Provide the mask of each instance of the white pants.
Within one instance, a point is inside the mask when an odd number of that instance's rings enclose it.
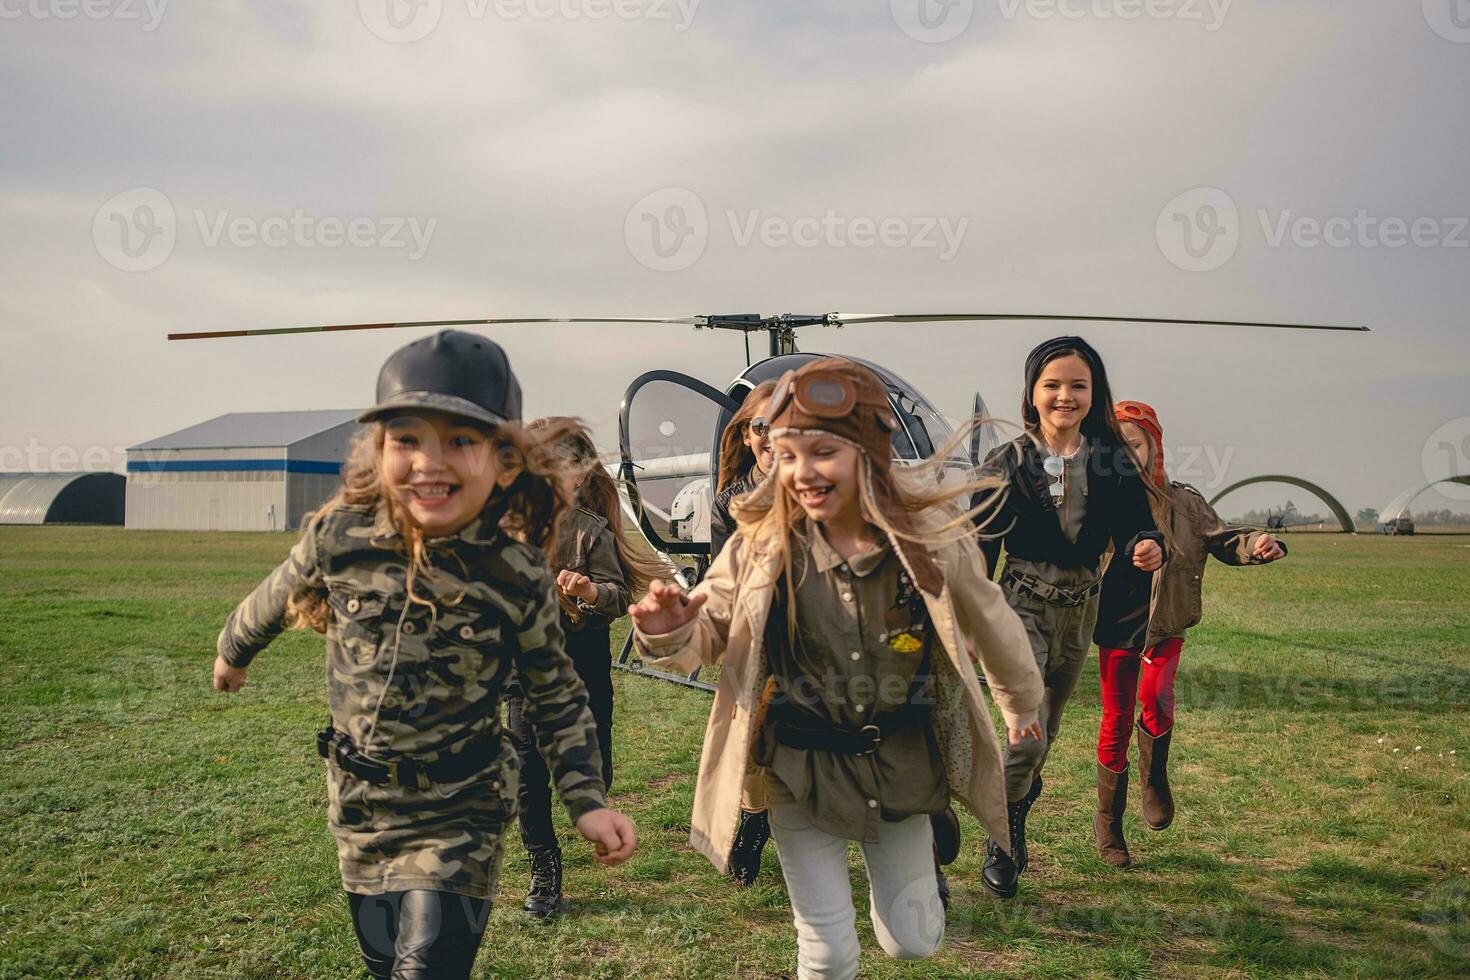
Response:
[[[798,977],[802,980],[850,980],[857,975],[860,950],[847,858],[848,841],[817,829],[781,785],[774,784],[769,801],[769,818],[793,909],[798,945]],[[887,955],[900,959],[920,959],[935,953],[944,935],[944,910],[938,894],[933,851],[933,834],[928,816],[921,815],[882,825],[879,844],[861,844],[870,885],[870,912],[877,939]]]

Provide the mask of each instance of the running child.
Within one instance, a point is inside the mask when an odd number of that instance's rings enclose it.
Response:
[[[1129,867],[1131,859],[1121,826],[1127,803],[1129,739],[1134,728],[1135,705],[1142,707],[1136,722],[1143,816],[1150,830],[1165,830],[1173,821],[1175,809],[1167,771],[1175,714],[1174,683],[1186,630],[1200,622],[1202,578],[1208,554],[1231,566],[1264,564],[1286,557],[1286,546],[1272,535],[1245,525],[1224,523],[1201,494],[1189,484],[1169,481],[1164,468],[1161,424],[1155,411],[1144,402],[1117,402],[1115,413],[1123,436],[1150,482],[1168,495],[1174,555],[1163,571],[1146,633],[1111,632],[1100,622],[1097,631],[1103,712],[1097,744],[1099,806],[1094,818],[1094,832],[1100,856],[1114,867]]]
[[[642,602],[631,608],[640,650],[650,662],[686,670],[724,660],[705,737],[691,823],[691,843],[724,871],[740,817],[743,785],[751,772],[765,775],[770,819],[794,913],[800,977],[852,978],[857,973],[860,950],[847,859],[848,841],[858,841],[865,857],[871,915],[880,945],[891,956],[908,959],[932,955],[943,937],[944,915],[935,875],[932,821],[955,798],[1007,846],[1001,752],[971,657],[977,656],[1013,741],[1041,732],[1036,721],[1042,686],[1021,625],[983,569],[964,501],[984,483],[936,479],[948,452],[937,453],[936,462],[904,471],[893,468],[891,440],[897,424],[881,380],[866,368],[839,358],[822,358],[778,380],[768,409],[776,472],[733,509],[739,527],[706,577],[687,599],[676,587],[655,582]]]
[[[234,610],[219,637],[213,685],[227,693],[241,690],[254,657],[288,626],[310,626],[327,636],[328,726],[316,739],[327,768],[328,818],[364,964],[375,978],[468,977],[498,883],[504,830],[516,809],[517,761],[498,719],[503,687],[514,676],[526,691],[526,712],[571,818],[608,866],[627,860],[636,843],[629,818],[605,808],[601,752],[586,692],[562,646],[556,586],[539,546],[549,546],[563,504],[556,483],[557,461],[520,430],[521,391],[502,349],[484,337],[446,330],[403,347],[386,361],[377,380],[377,405],[359,418],[372,427],[344,467],[342,488],[308,523],[289,557]]]

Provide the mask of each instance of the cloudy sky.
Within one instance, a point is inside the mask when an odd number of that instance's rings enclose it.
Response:
[[[1027,311],[1369,324],[1368,335],[1077,324],[1106,357],[1118,396],[1152,401],[1190,481],[1208,489],[1261,473],[1291,472],[1327,485],[1354,512],[1470,462],[1470,112],[1470,4],[1462,0],[1302,0],[852,0],[764,5],[716,0],[364,0],[338,3],[0,0],[0,382],[0,469],[120,467],[119,448],[231,411],[351,407],[370,402],[377,365],[413,331],[167,343],[166,332],[504,315],[679,315],[720,312]],[[668,327],[489,327],[521,375],[530,413],[582,414],[610,437],[627,382],[650,367],[676,368],[723,387],[744,363],[739,336]],[[1058,329],[1024,322],[806,331],[805,348],[873,357],[918,383],[947,414],[965,413],[977,389],[1000,415],[1016,415],[1025,351]],[[1227,512],[1305,495],[1281,487],[1241,492]],[[1470,486],[1419,499],[1418,505],[1470,510]]]

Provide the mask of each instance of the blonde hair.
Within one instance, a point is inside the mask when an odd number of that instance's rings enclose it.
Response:
[[[550,552],[555,549],[557,528],[562,515],[571,504],[560,487],[560,476],[568,465],[551,447],[551,443],[567,431],[566,426],[551,426],[543,439],[515,423],[506,423],[493,427],[483,427],[500,472],[518,471],[510,486],[493,488],[486,506],[499,504],[499,528],[513,538]],[[403,541],[402,553],[408,563],[405,591],[409,603],[431,604],[413,591],[416,578],[434,579],[428,559],[423,531],[393,493],[389,492],[381,471],[387,426],[380,420],[357,431],[342,470],[342,482],[334,496],[303,520],[303,534],[311,533],[310,524],[346,506],[385,507],[389,522]],[[320,589],[296,591],[288,598],[286,622],[289,628],[326,632],[331,612]]]
[[[864,520],[883,531],[892,541],[913,543],[931,551],[986,532],[1008,493],[1009,480],[998,474],[984,474],[966,457],[957,455],[960,445],[967,445],[973,430],[994,420],[976,415],[961,425],[930,458],[914,463],[895,463],[885,470],[874,466],[867,453],[858,448],[858,500]],[[731,505],[738,532],[749,547],[768,555],[776,554],[779,573],[784,580],[789,635],[795,636],[795,586],[792,573],[791,540],[804,540],[804,511],[778,479],[768,479],[749,495]],[[888,517],[878,502],[880,495],[894,503],[898,520]]]

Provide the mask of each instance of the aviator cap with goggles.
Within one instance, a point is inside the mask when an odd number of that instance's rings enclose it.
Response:
[[[788,371],[776,382],[764,418],[756,420],[774,437],[785,433],[824,432],[851,442],[867,453],[874,465],[887,470],[892,462],[891,436],[899,424],[890,406],[886,387],[874,372],[852,361],[835,357],[821,357],[794,371]]]

